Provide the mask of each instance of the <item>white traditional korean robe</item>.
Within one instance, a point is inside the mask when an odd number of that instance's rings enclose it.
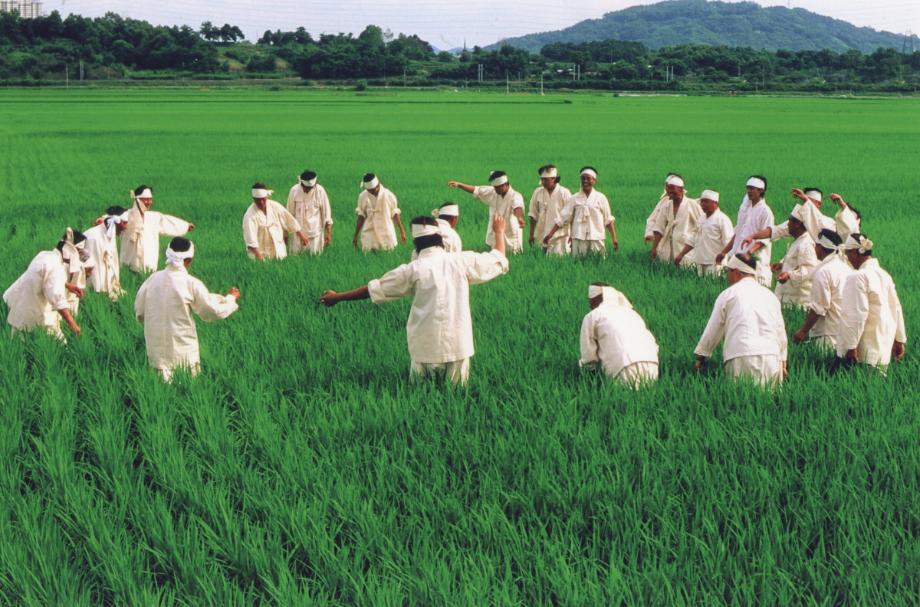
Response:
[[[542,245],[543,240],[552,228],[560,222],[560,213],[571,194],[568,189],[557,183],[552,193],[542,186],[535,189],[531,197],[528,216],[536,222],[534,233],[535,241],[541,244],[548,255],[565,255],[569,253],[569,230],[567,224],[557,230],[548,245]]]
[[[413,301],[407,324],[407,341],[413,372],[417,374],[451,365],[446,371],[462,383],[466,381],[462,362],[474,355],[472,323],[469,302],[469,285],[486,282],[508,271],[508,259],[496,250],[486,253],[447,253],[440,246],[423,249],[416,260],[401,266],[370,282],[368,288],[371,300],[378,304],[393,301],[412,295]]]
[[[188,369],[193,376],[200,370],[200,356],[196,325],[192,313],[197,314],[204,322],[226,318],[238,309],[235,296],[210,293],[202,282],[189,274],[185,267],[168,264],[166,268],[153,274],[141,285],[135,300],[135,314],[138,320],[143,323],[148,360],[151,367],[158,370],[165,381],[171,380],[173,370],[180,367]]]
[[[716,263],[715,259],[728,244],[734,234],[734,228],[730,219],[724,212],[717,208],[710,216],[703,215],[698,219],[696,231],[692,234],[687,243],[694,248],[687,256],[691,256],[700,276],[719,276],[723,270],[723,265]]]
[[[477,186],[473,193],[474,198],[490,207],[490,212],[486,235],[486,245],[494,247],[495,242],[492,224],[493,215],[501,215],[505,220],[505,242],[507,249],[510,253],[519,253],[523,251],[522,231],[518,219],[512,211],[519,208],[523,210],[525,205],[522,195],[510,187],[504,196],[500,196],[492,186]]]
[[[4,293],[3,299],[9,309],[7,321],[13,328],[14,332],[30,330],[39,327],[56,337],[63,339],[64,335],[60,327],[60,319],[59,310],[69,309],[66,287],[68,269],[63,260],[61,252],[55,249],[41,252],[32,260],[27,269]]]
[[[304,191],[303,187],[298,183],[290,189],[287,202],[287,209],[294,217],[301,226],[304,233],[309,238],[309,245],[305,248],[296,236],[291,240],[291,254],[297,254],[303,251],[308,251],[313,254],[321,254],[325,247],[324,231],[327,225],[333,225],[333,221],[330,202],[326,191],[323,186],[318,184],[311,189],[309,193]]]
[[[772,274],[770,266],[772,255],[772,244],[770,239],[756,241],[748,247],[743,247],[742,242],[749,236],[766,228],[771,228],[774,224],[774,216],[765,199],[753,206],[749,199],[746,194],[739,210],[738,220],[735,229],[735,239],[731,253],[733,255],[746,252],[758,242],[764,245],[754,256],[757,261],[757,281],[768,288],[772,282]]]
[[[604,301],[584,317],[581,328],[580,339],[580,366],[600,365],[608,376],[636,388],[638,377],[651,382],[658,378],[658,347],[654,337],[647,328],[641,316],[628,306],[618,305]],[[642,366],[639,373],[623,373],[625,369],[638,365]]]
[[[120,284],[120,268],[117,244],[117,239],[114,230],[109,238],[109,232],[104,224],[100,224],[89,229],[84,234],[86,238],[85,249],[88,253],[94,269],[89,279],[89,284],[94,291],[104,294],[114,301],[121,297],[125,293]]]
[[[616,221],[612,213],[609,201],[605,195],[596,190],[592,190],[590,194],[586,194],[580,188],[576,193],[572,194],[560,213],[560,226],[570,226],[570,233],[572,240],[572,250],[573,256],[584,256],[590,253],[595,253],[606,255],[606,229]]]
[[[436,218],[444,247],[445,252],[451,253],[462,252],[463,249],[461,237],[446,220]],[[417,259],[418,255],[417,251],[413,249],[411,260]]]
[[[837,344],[837,355],[843,357],[850,349],[857,349],[859,362],[884,369],[890,364],[892,348],[895,342],[906,343],[906,329],[901,304],[891,276],[881,268],[877,259],[869,258],[862,266],[847,277],[843,291],[843,310]]]
[[[841,255],[835,253],[827,256],[824,260],[820,261],[812,276],[812,282],[809,303],[809,309],[820,317],[809,333],[810,338],[822,345],[835,350],[839,332],[843,306],[843,288],[847,278],[853,271]]]
[[[358,197],[356,211],[357,215],[365,218],[360,239],[362,251],[387,250],[394,249],[398,243],[393,220],[394,216],[401,213],[396,196],[390,191],[381,185],[377,196],[366,190],[362,190]]]
[[[72,285],[83,290],[85,294],[88,281],[87,276],[87,272],[92,273],[93,267],[91,260],[84,262],[80,262],[78,271],[69,274],[67,282]],[[66,295],[72,316],[76,318],[78,314],[81,300],[79,296],[72,291],[68,290]]]
[[[748,377],[762,385],[774,384],[782,382],[782,364],[787,359],[787,340],[784,322],[779,301],[771,291],[751,278],[744,278],[722,292],[716,300],[711,316],[695,351],[695,355],[709,357],[724,337],[723,356],[726,373],[732,377]]]
[[[644,239],[651,240],[654,235],[654,228],[658,220],[658,216],[662,213],[666,206],[671,204],[671,202],[666,190],[665,190],[650,214],[647,219],[645,228]]]
[[[685,196],[675,214],[672,201],[668,200],[668,204],[664,206],[658,214],[652,232],[662,235],[657,250],[657,259],[664,263],[673,263],[675,257],[680,253],[696,231],[699,220],[704,214],[697,200]],[[688,266],[693,264],[693,256],[688,255],[683,258],[681,265]]]
[[[819,262],[815,251],[815,243],[807,230],[790,245],[782,261],[782,272],[789,273],[789,280],[785,283],[777,283],[775,291],[777,297],[783,305],[803,309],[807,308],[810,303],[812,275]]]
[[[188,221],[154,211],[141,211],[142,204],[136,202],[132,208],[125,213],[128,225],[122,234],[121,263],[128,266],[133,272],[151,272],[156,270],[158,265],[160,252],[160,236],[176,237],[183,236],[189,231],[190,225]]]
[[[265,259],[284,259],[287,255],[287,248],[285,242],[285,232],[294,233],[301,231],[301,225],[287,209],[279,203],[273,200],[267,200],[265,213],[261,211],[255,203],[251,204],[244,216],[242,224],[243,237],[249,258],[256,258],[250,248],[257,248]]]

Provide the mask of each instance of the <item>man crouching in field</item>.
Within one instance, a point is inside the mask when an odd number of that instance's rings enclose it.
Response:
[[[165,269],[154,273],[143,283],[138,292],[135,303],[135,313],[138,320],[143,323],[149,364],[159,371],[164,381],[170,382],[175,368],[187,368],[193,377],[200,371],[200,356],[196,326],[192,315],[193,311],[206,322],[226,318],[238,309],[236,301],[241,295],[237,288],[231,288],[226,296],[210,293],[203,282],[187,273],[194,257],[194,244],[183,237],[175,237],[166,251],[167,265]]]
[[[412,377],[445,376],[455,384],[466,384],[469,376],[470,359],[474,353],[472,323],[469,302],[469,285],[486,282],[508,271],[505,242],[505,219],[496,213],[491,221],[496,244],[490,253],[461,252],[446,253],[437,221],[430,217],[417,217],[411,221],[412,235],[418,258],[393,270],[361,287],[347,292],[325,291],[319,302],[330,307],[342,301],[370,299],[375,303],[391,302],[412,295],[413,301],[407,324],[407,333]]]
[[[658,347],[654,337],[626,297],[607,283],[593,283],[588,290],[588,301],[592,311],[585,316],[581,327],[580,340],[581,357],[579,363],[581,367],[594,368],[600,366],[608,376],[633,388],[639,388],[642,383],[655,381],[659,378]]]

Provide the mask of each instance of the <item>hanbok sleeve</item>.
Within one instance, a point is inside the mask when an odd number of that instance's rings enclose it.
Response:
[[[483,204],[490,205],[490,200],[491,196],[494,192],[494,188],[490,186],[476,186],[472,194],[475,199],[483,203]]]
[[[603,215],[604,227],[611,225],[615,222],[615,218],[612,213],[611,206],[609,200],[606,196],[603,196],[601,207],[601,210]]]
[[[328,195],[324,189],[322,192],[322,205],[324,217],[324,225],[331,225],[334,223],[331,208],[331,204]]]
[[[902,306],[896,291],[894,285],[892,284],[890,297],[894,304],[895,310],[895,316],[897,324],[895,339],[897,342],[904,343],[907,341],[906,330]]]
[[[464,252],[461,254],[465,265],[467,278],[470,284],[480,284],[493,279],[507,272],[509,267],[508,258],[496,249],[486,253]]]
[[[575,200],[574,196],[569,198],[562,209],[559,214],[559,221],[558,226],[561,227],[572,222],[575,206]]]
[[[721,247],[725,248],[735,235],[734,227],[729,217],[723,214],[721,220],[722,222]]]
[[[771,228],[771,235],[770,239],[773,241],[779,240],[788,237],[790,234],[788,227],[788,221],[781,224],[772,226]]]
[[[188,233],[190,225],[189,222],[173,216],[162,214],[160,215],[159,230],[160,234],[171,237],[178,237],[183,236]]]
[[[385,274],[379,279],[372,280],[368,284],[368,290],[372,302],[376,304],[391,302],[413,294],[414,290],[414,271],[411,263],[400,266]]]
[[[236,301],[236,297],[232,295],[223,295],[209,292],[205,286],[200,280],[193,278],[191,280],[192,299],[191,306],[194,312],[204,321],[211,321],[225,319],[239,309]]]
[[[841,239],[846,240],[851,233],[860,233],[860,221],[853,210],[848,207],[845,207],[838,210],[835,216],[836,229]]]
[[[541,200],[538,194],[540,189],[538,187],[533,193],[530,200],[528,216],[535,221],[538,221],[541,213],[542,207]]]
[[[695,350],[695,354],[699,356],[710,357],[712,353],[724,337],[726,318],[725,301],[726,297],[724,292],[717,298],[709,320],[702,336]]]
[[[829,272],[821,272],[813,277],[810,295],[809,309],[819,316],[826,316],[831,305],[833,296],[831,285],[831,276]]]
[[[67,280],[67,276],[66,271],[63,267],[59,268],[46,268],[42,282],[42,286],[43,294],[54,310],[58,311],[70,308],[67,298],[67,293],[65,287]]]
[[[142,284],[137,293],[134,304],[135,316],[137,320],[143,323],[144,321],[144,313],[146,305],[146,301],[149,279]]]
[[[242,227],[244,242],[246,247],[255,249],[259,249],[258,234],[258,227],[256,223],[248,212],[244,217]]]
[[[807,236],[803,236],[807,242],[800,249],[798,256],[798,266],[789,272],[790,279],[797,281],[808,279],[813,274],[818,262],[814,247],[813,240]]]
[[[299,232],[303,229],[300,224],[290,211],[289,211],[279,204],[277,206],[279,218],[285,231],[294,233]]]
[[[592,314],[589,314],[584,317],[581,328],[580,335],[580,354],[579,367],[593,367],[599,362],[598,349],[598,345],[595,332],[595,325]]]
[[[842,357],[847,351],[857,348],[863,333],[865,325],[869,312],[869,304],[867,284],[865,274],[856,272],[848,276],[843,290],[842,301],[842,312],[837,345],[838,355]]]

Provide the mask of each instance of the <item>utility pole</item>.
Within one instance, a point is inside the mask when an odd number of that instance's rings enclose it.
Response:
[[[79,63],[79,79],[81,83],[83,82],[84,78],[84,63],[82,59],[81,59]]]
[[[541,70],[540,92],[540,96],[544,96],[544,76]]]
[[[65,88],[69,88],[69,65],[65,63]]]
[[[510,81],[508,72],[506,69],[506,94],[510,94]]]

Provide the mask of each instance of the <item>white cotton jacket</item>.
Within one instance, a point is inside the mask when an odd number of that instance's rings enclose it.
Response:
[[[902,307],[891,276],[880,267],[878,260],[871,258],[847,277],[843,291],[843,310],[837,346],[837,355],[843,357],[849,349],[857,349],[860,362],[873,366],[887,366],[891,359],[891,351],[895,341],[905,343],[907,339]]]
[[[597,190],[593,190],[588,196],[583,190],[579,189],[576,193],[572,194],[560,214],[561,226],[570,225],[570,234],[573,239],[589,241],[605,241],[605,229],[616,221],[612,213],[610,204],[606,196]]]
[[[407,341],[411,360],[416,363],[446,363],[460,361],[474,355],[472,322],[469,301],[469,285],[486,282],[508,271],[508,259],[496,250],[486,253],[463,252],[459,253],[447,253],[440,247],[430,247],[421,251],[416,260],[401,266],[370,282],[368,288],[371,300],[378,304],[397,300],[412,295],[413,301],[407,324]]]
[[[659,200],[647,219],[645,229],[644,238],[649,239],[653,238],[654,234],[654,229],[659,216],[664,210],[666,206],[672,204],[665,189]]]
[[[777,356],[784,362],[787,358],[787,340],[780,302],[772,292],[752,278],[743,278],[722,292],[716,300],[709,321],[695,350],[695,355],[709,357],[724,337],[723,356],[724,361],[744,356]]]
[[[751,204],[749,198],[745,196],[740,207],[735,230],[735,239],[731,253],[733,255],[746,252],[756,243],[760,243],[764,246],[754,255],[758,261],[758,281],[768,285],[771,281],[771,272],[770,267],[772,256],[772,244],[770,238],[756,241],[746,248],[742,246],[742,242],[749,236],[766,228],[772,228],[775,222],[773,213],[764,198],[755,205]]]
[[[806,308],[810,303],[812,280],[812,275],[818,264],[814,241],[808,232],[803,232],[789,247],[782,261],[782,272],[788,273],[790,279],[785,283],[777,283],[776,294],[782,304],[795,307]]]
[[[541,185],[533,191],[530,201],[528,216],[536,222],[534,234],[535,240],[541,243],[553,226],[561,223],[560,214],[571,194],[568,189],[557,183],[552,193]],[[551,242],[563,241],[569,239],[569,231],[567,225],[555,232]]]
[[[356,214],[365,219],[361,233],[361,246],[364,251],[383,249],[387,250],[395,248],[398,243],[393,218],[400,213],[397,197],[389,190],[381,186],[377,196],[366,190],[362,190],[358,197],[356,209]]]
[[[322,185],[318,184],[312,188],[309,192],[305,192],[302,186],[298,183],[290,189],[287,201],[287,209],[294,217],[300,225],[305,235],[310,239],[321,238],[325,227],[334,223],[332,215],[331,206],[326,190]],[[298,253],[304,248],[299,239],[292,239],[291,253]]]
[[[658,259],[667,262],[672,262],[676,257],[690,241],[697,228],[700,219],[704,214],[697,200],[685,196],[679,206],[676,215],[673,206],[673,202],[669,199],[656,218],[652,232],[662,235],[658,245],[657,254]],[[693,258],[685,258],[685,262],[690,263]]]
[[[67,269],[60,251],[56,249],[41,252],[32,260],[27,269],[4,293],[3,298],[9,309],[7,321],[15,330],[26,331],[40,326],[55,335],[61,335],[59,310],[69,309],[65,286],[67,279]]]
[[[110,239],[105,224],[100,224],[89,229],[84,233],[86,240],[85,248],[94,267],[93,271],[89,279],[89,285],[95,291],[106,295],[114,301],[124,294],[120,281],[120,268],[117,245],[117,237],[113,234]]]
[[[244,215],[242,224],[243,238],[250,258],[256,257],[249,248],[257,248],[265,259],[284,259],[287,255],[287,248],[285,242],[285,232],[293,233],[301,231],[301,225],[287,209],[279,203],[273,200],[267,200],[265,213],[261,211],[255,203],[251,204]]]
[[[492,186],[477,186],[473,193],[474,198],[490,207],[490,214],[486,234],[486,244],[494,248],[495,240],[492,225],[492,218],[496,215],[501,215],[506,221],[505,235],[505,241],[507,249],[514,254],[523,251],[522,233],[518,219],[514,216],[513,211],[519,208],[523,210],[525,205],[522,195],[510,187],[504,196],[500,196]]]
[[[658,348],[655,338],[647,328],[642,317],[630,307],[614,305],[603,302],[585,316],[582,323],[580,335],[580,366],[588,366],[599,363],[609,377],[617,377],[626,366],[641,362],[651,362],[658,363]]]
[[[696,264],[706,266],[716,265],[715,259],[728,244],[734,234],[734,229],[730,218],[720,209],[716,209],[711,216],[702,215],[697,222],[697,229],[689,238],[687,244],[693,247],[692,252],[688,254]]]
[[[840,254],[832,253],[820,262],[813,274],[809,303],[809,309],[820,317],[808,334],[813,338],[827,337],[836,346],[839,331],[843,307],[843,289],[846,279],[853,271]]]
[[[141,286],[135,299],[135,316],[143,324],[149,364],[155,369],[170,370],[179,367],[193,368],[200,363],[199,345],[193,312],[206,322],[226,318],[238,309],[235,297],[210,293],[201,280],[190,275],[184,267],[169,265],[165,269],[152,274]]]
[[[176,237],[185,235],[189,230],[190,224],[186,221],[179,218],[154,211],[143,211],[139,208],[141,203],[136,203],[125,215],[127,219],[128,225],[122,235],[121,263],[136,272],[151,272],[157,270],[160,252],[160,236]]]

